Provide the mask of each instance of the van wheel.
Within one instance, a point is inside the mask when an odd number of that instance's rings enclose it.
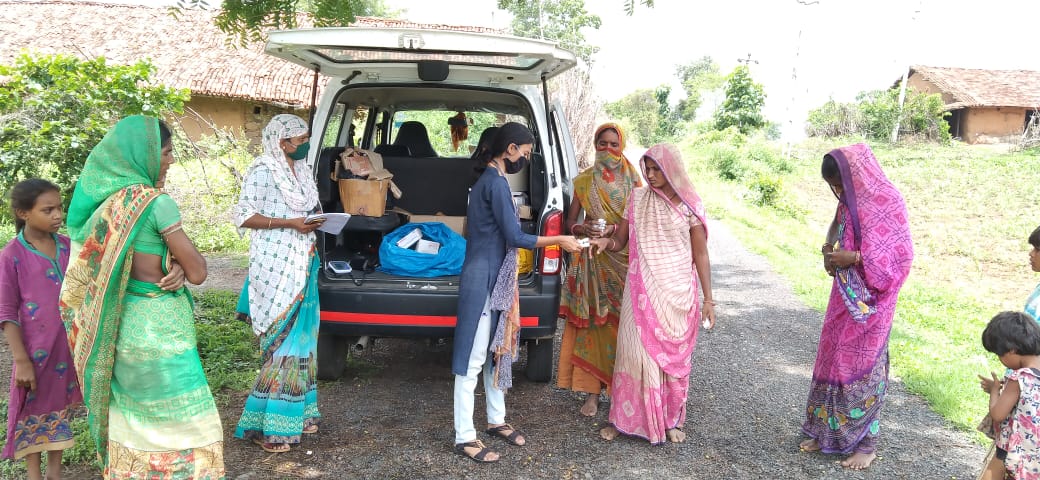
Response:
[[[321,380],[336,380],[340,378],[346,366],[347,358],[347,337],[331,334],[320,333],[318,338],[317,353],[317,377]]]
[[[553,349],[554,343],[551,338],[538,341],[532,340],[527,341],[527,360],[525,374],[528,379],[535,382],[545,383],[550,381],[552,374]]]

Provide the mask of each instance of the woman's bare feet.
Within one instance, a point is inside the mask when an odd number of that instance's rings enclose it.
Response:
[[[612,425],[605,426],[599,431],[600,437],[607,441],[611,441],[619,435],[619,431]]]
[[[821,449],[816,439],[811,438],[801,442],[799,445],[800,450],[804,452],[815,452]]]
[[[585,416],[592,417],[596,415],[598,411],[599,394],[589,394],[585,401],[580,409],[580,413]]]
[[[685,441],[686,435],[681,429],[677,428],[673,428],[666,431],[666,437],[670,442],[675,443],[681,443]]]
[[[861,453],[857,452],[845,459],[841,464],[844,467],[853,470],[863,470],[869,467],[874,459],[876,458],[876,453]]]

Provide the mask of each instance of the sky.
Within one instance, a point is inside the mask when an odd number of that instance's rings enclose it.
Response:
[[[887,88],[900,79],[909,64],[969,68],[1040,70],[1039,41],[1035,35],[1040,17],[1040,0],[717,0],[713,2],[682,0],[656,0],[653,9],[639,5],[631,17],[624,14],[624,0],[585,0],[587,10],[602,17],[601,29],[584,31],[588,43],[601,47],[590,70],[595,90],[604,101],[614,101],[639,88],[653,88],[662,84],[672,84],[673,102],[681,98],[681,88],[675,76],[675,67],[709,55],[720,65],[722,73],[728,73],[750,54],[752,79],[763,85],[767,96],[764,112],[769,120],[779,122],[785,135],[799,135],[807,112],[829,100],[852,101],[860,91]],[[510,14],[496,8],[497,0],[384,0],[390,8],[403,10],[403,18],[420,23],[438,23],[509,28]],[[169,4],[172,0],[118,0],[124,3]]]
[[[685,0],[656,0],[653,9],[638,5],[633,16],[624,15],[624,0],[585,0],[587,10],[603,18],[601,29],[584,31],[587,41],[600,47],[591,70],[595,89],[604,101],[614,101],[636,89],[671,84],[675,93],[680,87],[675,75],[676,66],[710,55],[726,74],[750,54],[752,78],[763,85],[767,95],[764,115],[782,125],[786,135],[800,130],[807,112],[831,98],[851,102],[860,91],[886,88],[897,82],[910,64],[970,68],[1040,70],[1036,24],[1040,18],[1040,0],[773,0],[719,0],[711,3]],[[509,27],[509,14],[496,9],[496,0],[466,0],[464,8],[446,7],[447,1],[409,0],[385,0],[391,8],[404,9],[404,19],[420,22]]]

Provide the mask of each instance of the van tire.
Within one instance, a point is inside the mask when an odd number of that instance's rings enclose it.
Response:
[[[544,383],[549,382],[552,376],[553,350],[554,343],[552,338],[537,340],[527,340],[527,358],[525,374],[528,379],[534,382]]]
[[[343,336],[331,334],[319,333],[317,349],[317,378],[321,380],[336,380],[341,377],[346,366],[347,360],[347,338]]]

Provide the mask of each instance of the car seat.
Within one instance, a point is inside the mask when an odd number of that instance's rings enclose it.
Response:
[[[393,143],[395,145],[402,145],[407,147],[413,157],[437,157],[438,155],[431,145],[426,128],[423,124],[417,121],[406,121],[401,124]]]

